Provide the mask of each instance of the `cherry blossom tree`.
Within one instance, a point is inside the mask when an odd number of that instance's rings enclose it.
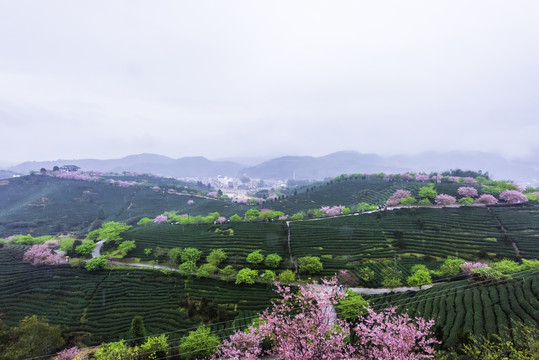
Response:
[[[226,222],[226,218],[221,216],[222,217],[218,217],[215,221],[217,222],[215,223],[222,224]]]
[[[411,174],[407,173],[401,175],[401,180],[405,181],[409,181],[413,180],[413,176]]]
[[[428,181],[429,179],[428,175],[424,174],[417,174],[415,177],[417,181],[422,181],[420,182]]]
[[[473,197],[471,198],[477,197],[478,194],[477,189],[476,189],[472,187],[459,187],[458,190],[458,194],[463,197]]]
[[[465,177],[464,179],[464,183],[469,184],[476,183],[476,179],[472,177]]]
[[[186,202],[188,203],[186,204],[191,205],[195,203],[194,200],[191,199]]]
[[[78,358],[76,359],[84,360],[87,358],[83,352],[77,347],[76,346],[74,347],[68,348],[63,350],[58,353],[56,359],[59,360],[72,360]]]
[[[33,265],[56,265],[64,262],[64,258],[60,255],[53,252],[49,246],[45,244],[38,244],[33,246],[23,254],[23,261],[29,263]]]
[[[411,196],[411,192],[407,190],[399,189],[387,200],[386,205],[389,206],[398,206],[403,198],[406,198]]]
[[[213,192],[209,192],[205,195],[208,197],[213,198],[217,198],[217,192],[215,191],[211,191]]]
[[[277,355],[279,359],[290,360],[297,360],[325,359],[329,360],[346,359],[366,360],[370,359],[395,360],[432,358],[434,350],[432,345],[439,342],[430,337],[430,329],[434,324],[433,320],[429,321],[419,318],[412,319],[407,315],[396,315],[394,307],[377,314],[371,309],[366,317],[360,317],[358,326],[354,329],[349,321],[336,318],[333,307],[338,300],[347,296],[346,292],[338,290],[334,279],[321,285],[301,285],[297,293],[293,293],[289,287],[276,285],[281,299],[273,303],[273,307],[264,311],[258,321],[244,332],[237,332],[222,343],[216,358],[256,360],[263,355]],[[355,343],[350,342],[350,335],[353,330],[358,334],[360,340]],[[272,345],[269,350],[262,350],[262,342],[266,338]]]
[[[475,203],[479,204],[492,205],[498,203],[498,199],[496,199],[493,195],[489,194],[484,194],[479,197],[479,198],[475,200]]]
[[[332,206],[334,207],[326,206],[322,206],[320,209],[320,211],[325,213],[326,215],[331,216],[335,216],[340,215],[342,211],[345,207],[341,205],[337,206]]]
[[[488,268],[490,267],[486,264],[481,262],[466,262],[460,265],[463,272],[467,274],[471,274],[472,273],[474,269],[481,268]]]
[[[158,215],[153,221],[155,224],[159,224],[167,222],[168,218],[167,216],[163,215]]]
[[[523,203],[528,201],[528,199],[525,195],[520,192],[516,190],[507,190],[500,193],[499,198],[507,203],[512,204]]]
[[[459,181],[460,178],[456,176],[450,176],[449,179],[450,182],[455,182],[455,183]]]
[[[434,200],[437,205],[448,205],[455,204],[456,202],[456,198],[450,195],[444,194],[439,194]]]

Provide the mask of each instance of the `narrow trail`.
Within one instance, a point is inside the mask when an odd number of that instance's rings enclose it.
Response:
[[[520,257],[520,251],[517,245],[509,234],[507,230],[497,215],[493,212],[492,211],[490,207],[486,208],[496,220],[498,224],[503,232],[505,237],[510,240],[511,244],[515,251],[517,257]]]

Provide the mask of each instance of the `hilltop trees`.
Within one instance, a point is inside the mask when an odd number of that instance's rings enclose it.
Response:
[[[499,198],[507,203],[512,204],[523,203],[528,201],[528,198],[523,194],[519,191],[515,190],[507,190],[500,193]]]

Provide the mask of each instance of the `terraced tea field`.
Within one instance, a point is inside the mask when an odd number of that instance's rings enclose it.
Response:
[[[2,314],[2,319],[8,326],[12,326],[25,316],[34,315],[47,317],[52,324],[61,325],[63,331],[73,336],[78,334],[84,336],[86,344],[90,345],[126,337],[132,318],[136,315],[142,315],[147,329],[150,333],[160,333],[195,327],[202,321],[199,316],[189,317],[186,311],[180,309],[180,299],[188,297],[199,302],[204,297],[221,305],[228,317],[233,320],[214,326],[219,330],[227,329],[225,333],[231,333],[234,327],[243,327],[248,320],[244,318],[264,309],[276,293],[261,285],[243,287],[213,279],[186,279],[176,274],[165,275],[158,271],[139,269],[104,271],[94,273],[69,267],[68,265],[54,266],[32,266],[21,262],[22,254],[28,247],[7,245],[0,249],[0,307]]]
[[[466,280],[435,286],[429,289],[416,292],[409,292],[393,295],[370,296],[369,300],[375,310],[381,309],[389,306],[397,306],[401,312],[406,311],[412,316],[419,316],[429,319],[435,319],[438,337],[443,343],[443,348],[449,348],[457,344],[465,333],[470,332],[478,336],[487,336],[491,334],[497,334],[508,338],[512,337],[514,321],[524,323],[535,328],[539,322],[539,270],[515,273],[510,280],[496,283],[489,282],[471,283]]]

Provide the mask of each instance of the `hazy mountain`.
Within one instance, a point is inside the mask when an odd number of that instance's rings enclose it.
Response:
[[[144,173],[150,173],[158,175],[174,177],[213,177],[219,175],[225,175],[232,176],[236,175],[243,166],[239,164],[229,161],[212,161],[202,157],[186,157],[178,159],[174,159],[164,156],[153,154],[139,154],[137,155],[132,155],[119,159],[100,160],[92,159],[68,160],[62,160],[38,162],[26,162],[9,168],[9,170],[20,172],[26,174],[30,171],[38,171],[42,168],[51,169],[55,166],[72,165],[77,165],[83,170],[90,170],[108,172],[116,172],[120,173],[126,171]]]

